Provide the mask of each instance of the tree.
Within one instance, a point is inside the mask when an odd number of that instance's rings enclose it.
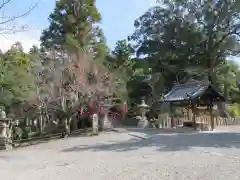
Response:
[[[102,31],[97,24],[101,21],[101,17],[95,5],[95,0],[89,0],[85,1],[77,0],[78,1],[72,0],[68,1],[64,0],[59,0],[56,4],[54,11],[49,17],[50,25],[43,33],[41,38],[42,44],[46,51],[48,57],[48,63],[53,64],[54,74],[52,80],[54,86],[58,91],[57,95],[61,101],[60,105],[57,109],[61,112],[65,119],[65,128],[68,132],[71,120],[77,107],[81,106],[82,103],[91,97],[103,91],[105,95],[109,93],[109,73],[101,64],[104,60],[107,51],[107,47],[105,42],[105,38]]]
[[[180,19],[179,15],[173,10],[169,8],[165,8],[161,6],[157,6],[150,9],[144,14],[135,21],[135,31],[132,36],[129,37],[130,42],[134,45],[135,51],[137,56],[147,62],[145,69],[151,68],[154,81],[152,85],[158,92],[154,93],[159,95],[159,94],[163,93],[172,86],[173,82],[179,82],[187,76],[185,69],[191,65],[195,66],[197,63],[190,59],[195,55],[190,51],[201,38],[201,34],[197,32],[195,26],[189,23],[185,20]],[[161,84],[161,86],[157,85]]]
[[[107,68],[102,65],[105,60],[106,54],[108,49],[106,45],[106,41],[102,31],[99,27],[97,23],[100,23],[101,17],[95,5],[95,1],[91,0],[85,1],[79,1],[69,0],[71,1],[59,0],[57,3],[53,13],[49,16],[50,26],[43,33],[41,38],[42,44],[46,51],[48,58],[47,62],[54,65],[48,67],[53,67],[54,73],[51,78],[55,88],[59,90],[54,95],[59,101],[57,107],[55,107],[62,116],[64,120],[65,128],[66,132],[69,132],[69,126],[72,121],[73,117],[76,113],[76,109],[81,108],[83,104],[91,99],[95,99],[100,96],[108,96],[116,89],[115,86],[109,83],[113,82],[117,82],[117,77],[112,74]]]
[[[0,102],[1,104],[9,107],[10,106],[14,104],[18,104],[22,102],[32,95],[32,91],[34,88],[34,83],[33,83],[30,71],[31,71],[30,60],[28,56],[28,55],[21,51],[21,45],[20,43],[16,43],[15,45],[0,58],[1,70],[1,76],[0,80],[1,94]],[[19,49],[15,47],[20,47],[20,49]]]
[[[128,46],[130,45],[128,45],[126,40],[120,40],[116,42],[116,46],[114,50],[111,53],[111,54],[113,58],[111,64],[116,68],[118,68],[124,64],[125,62],[130,60],[131,51],[131,47]]]
[[[100,13],[98,11],[95,5],[95,0],[89,0],[85,1],[77,0],[78,1],[72,0],[68,1],[64,0],[59,0],[56,4],[54,11],[49,17],[50,25],[43,33],[41,38],[42,42],[42,45],[48,48],[62,49],[70,51],[74,51],[83,50],[83,49],[87,52],[94,52],[96,57],[103,56],[99,54],[103,54],[106,50],[106,45],[104,36],[101,30],[98,25],[101,19]]]
[[[211,1],[205,2],[197,1],[180,3],[181,7],[183,4],[184,10],[189,10],[189,15],[193,20],[197,22],[198,31],[200,31],[204,36],[201,42],[203,45],[199,52],[195,52],[197,56],[201,55],[202,62],[204,62],[204,67],[208,69],[208,79],[213,85],[217,86],[216,81],[216,68],[227,56],[232,55],[238,55],[240,51],[238,39],[240,35],[240,26],[239,22],[240,14],[240,10],[239,1],[225,0],[227,1],[215,1],[214,3]],[[225,105],[219,102],[218,107],[221,115],[228,116],[225,109]]]
[[[167,1],[161,2],[161,5],[153,7],[135,21],[135,31],[129,39],[135,47],[136,54],[141,58],[142,54],[149,63],[149,65],[152,69],[153,74],[159,73],[157,84],[164,84],[164,86],[158,94],[171,87],[174,81],[178,83],[184,81],[190,77],[197,78],[208,77],[209,80],[213,85],[218,86],[217,82],[216,71],[225,61],[225,60],[229,55],[234,56],[238,55],[240,51],[238,38],[240,32],[239,17],[239,2],[230,0],[222,1],[201,1],[197,0],[191,1]],[[218,106],[221,114],[226,114],[223,105],[219,103]]]
[[[238,101],[240,97],[239,90],[237,86],[237,82],[239,74],[240,74],[239,65],[233,61],[229,60],[227,62],[218,67],[217,71],[217,83],[218,83],[220,88],[223,93],[223,94],[226,99],[230,99],[235,102],[237,102]]]
[[[202,45],[199,51],[195,51],[195,56],[197,57],[201,56],[202,62],[205,58],[205,66],[208,70],[209,81],[216,85],[215,69],[217,65],[221,63],[224,57],[231,55],[233,56],[238,55],[240,51],[238,39],[240,35],[240,25],[239,21],[240,15],[240,10],[239,1],[232,0],[220,1],[195,1],[178,1],[175,3],[175,7],[182,11],[182,15],[189,19],[191,23],[195,23],[198,31],[202,34],[202,39],[198,45]],[[190,12],[184,15],[183,11],[184,12]]]
[[[40,50],[37,46],[33,45],[28,54],[31,62],[31,74],[33,81],[35,85],[35,91],[34,95],[30,100],[29,98],[28,105],[31,106],[36,106],[35,110],[37,111],[38,117],[38,122],[40,133],[41,135],[43,132],[43,128],[44,130],[46,120],[48,120],[48,104],[51,100],[53,93],[52,85],[49,80],[49,76],[51,75],[51,68],[45,64],[43,63],[47,61],[46,55],[42,52]]]
[[[115,86],[114,94],[120,98],[126,100],[128,95],[127,92],[127,85],[128,81],[132,78],[134,72],[133,68],[135,63],[135,60],[131,58],[132,52],[132,47],[128,44],[126,40],[120,40],[116,42],[116,46],[115,47],[108,55],[103,63],[112,73],[116,77],[116,81],[112,82]]]
[[[238,101],[239,103],[240,98],[240,94],[237,81],[238,81],[240,71],[239,70],[239,66],[236,62],[229,60],[225,63],[221,65],[220,65],[216,71],[217,73],[217,82],[224,96],[230,103],[227,104],[227,109],[231,116],[235,117],[240,115],[240,107]]]
[[[231,55],[236,55],[239,45],[235,36],[239,34],[239,25],[237,20],[239,17],[239,5],[234,1],[217,1],[212,7],[212,3],[207,3],[204,1],[199,1],[164,1],[163,5],[152,8],[138,19],[135,22],[136,29],[134,33],[130,38],[137,46],[135,46],[137,54],[147,56],[149,61],[152,61],[153,67],[157,67],[166,78],[170,79],[163,73],[179,75],[174,80],[180,79],[185,75],[184,71],[192,67],[196,68],[197,67],[208,69],[209,79],[211,82],[214,77],[214,68],[218,65],[222,63],[226,56]]]

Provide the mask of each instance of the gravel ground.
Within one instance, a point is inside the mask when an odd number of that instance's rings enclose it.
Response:
[[[176,134],[160,134],[156,131],[137,131],[131,132],[126,131],[106,133],[93,137],[78,137],[53,141],[43,144],[22,148],[9,152],[0,152],[0,171],[1,179],[12,180],[110,180],[186,180],[190,179],[197,180],[231,180],[240,179],[240,133],[234,132],[200,133]],[[144,136],[147,138],[142,140],[131,136],[131,134]]]

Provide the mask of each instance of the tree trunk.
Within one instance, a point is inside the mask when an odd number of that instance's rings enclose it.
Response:
[[[39,106],[39,112],[40,114],[38,122],[39,130],[40,135],[44,134],[43,133],[43,117],[42,113],[41,106]]]
[[[67,116],[64,120],[64,133],[63,131],[64,137],[67,137],[70,133],[70,129],[69,124],[70,126],[69,121]],[[61,97],[61,104],[63,112],[66,112],[67,110],[67,103],[66,98],[63,94]]]
[[[197,129],[196,124],[196,104],[191,103],[192,105],[191,110],[192,108],[192,125],[195,131]]]
[[[217,106],[218,110],[220,116],[225,117],[230,117],[230,115],[227,110],[226,105],[226,103],[224,102],[217,102]],[[210,78],[208,79],[212,80],[210,82],[213,86],[217,87],[216,78],[216,74],[215,76],[214,72],[212,67],[209,71],[209,76]]]
[[[171,128],[174,128],[175,126],[174,116],[174,112],[173,109],[174,111],[173,106],[174,105],[170,104],[170,110],[171,118],[170,116],[171,120]]]
[[[66,117],[64,120],[64,137],[67,137],[68,135],[69,130],[68,121]]]
[[[213,131],[214,127],[214,119],[213,112],[212,107],[213,109],[213,104],[211,103],[209,107],[209,112],[210,110],[209,114],[210,112],[210,131]]]
[[[64,136],[66,137],[70,135],[71,131],[70,129],[71,119],[73,118],[69,117],[71,118],[65,118],[64,122],[65,132]]]
[[[80,119],[81,123],[81,128],[84,129],[85,127],[85,117],[83,115],[83,109],[84,111],[83,105],[80,110],[80,117],[81,115]]]
[[[229,86],[225,81],[224,84],[224,95],[225,99],[228,99],[228,90]]]
[[[72,120],[72,130],[74,131],[78,129],[78,126],[76,117],[73,117]],[[71,125],[71,122],[70,123]]]
[[[215,70],[214,69],[214,65],[216,61],[216,59],[213,53],[214,53],[214,49],[213,47],[214,43],[214,39],[213,35],[214,31],[214,22],[212,22],[208,24],[208,42],[207,46],[208,60],[208,79],[211,84],[216,87],[217,87],[216,76]],[[220,117],[221,116],[228,117],[230,116],[226,109],[225,102],[217,102],[217,105]],[[214,21],[213,17],[212,16],[212,21]]]

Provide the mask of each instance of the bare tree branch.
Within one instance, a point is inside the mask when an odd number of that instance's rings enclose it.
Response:
[[[22,25],[18,26],[11,24],[14,21],[25,16],[26,16],[31,13],[31,11],[35,9],[37,7],[41,0],[37,0],[34,5],[33,5],[25,12],[21,14],[12,16],[9,17],[5,16],[0,17],[0,35],[12,34],[20,32],[27,31],[27,27],[26,25]],[[14,0],[0,0],[1,1],[0,4],[0,11],[3,11],[4,7],[12,2]]]
[[[3,1],[0,5],[0,10],[7,4],[11,2],[13,0],[6,0],[8,1],[3,0]]]
[[[13,21],[20,18],[25,16],[29,14],[32,10],[36,8],[40,1],[41,0],[38,0],[33,6],[29,8],[29,10],[19,15],[14,16],[8,19],[1,22],[0,21],[0,25],[2,25]],[[0,9],[4,7],[4,4],[5,6],[7,2],[8,3],[12,0],[8,0],[4,3],[3,1],[3,3],[0,7]]]
[[[15,34],[15,33],[29,31],[29,28],[28,30],[26,25],[24,25],[20,27],[13,26],[8,28],[0,28],[0,35],[4,35]]]

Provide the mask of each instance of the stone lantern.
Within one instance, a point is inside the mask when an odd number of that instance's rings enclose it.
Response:
[[[12,136],[11,127],[11,120],[13,119],[7,118],[0,118],[0,149],[11,149],[11,134]]]
[[[109,110],[112,105],[106,100],[105,100],[102,106],[102,110],[104,115],[102,119],[100,121],[100,129],[103,130],[108,130],[112,129],[112,123],[109,119],[108,116]]]
[[[142,100],[140,105],[138,105],[139,109],[140,109],[141,117],[141,118],[138,123],[137,127],[140,128],[145,128],[149,127],[149,121],[147,120],[146,113],[148,111],[149,107],[145,102],[146,101]]]

